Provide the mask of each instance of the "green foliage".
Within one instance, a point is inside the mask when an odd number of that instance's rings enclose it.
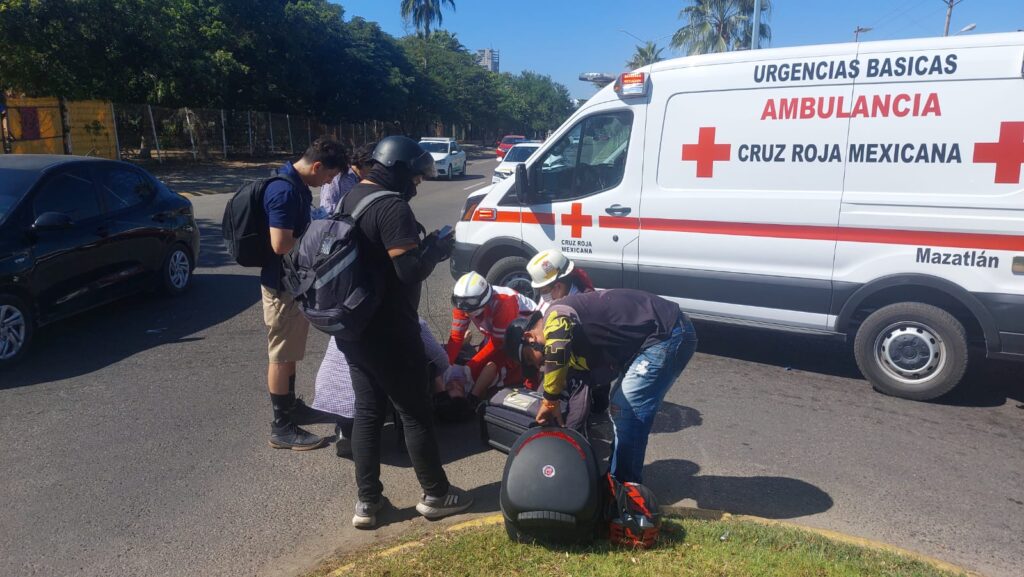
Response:
[[[647,40],[644,46],[637,45],[634,53],[632,57],[626,64],[627,69],[634,70],[663,60],[660,53],[665,49],[657,47],[656,43]]]
[[[416,28],[418,35],[425,38],[432,35],[431,27],[435,22],[439,27],[443,21],[443,8],[447,3],[454,12],[455,8],[454,0],[401,0],[400,8],[402,17]]]
[[[72,99],[102,98],[121,103],[147,103],[160,106],[254,110],[317,116],[327,122],[398,121],[402,131],[414,135],[427,133],[435,122],[471,129],[477,137],[514,129],[540,133],[555,128],[571,113],[567,90],[546,77],[525,73],[515,77],[490,73],[476,63],[475,56],[448,31],[431,29],[431,24],[441,22],[440,9],[453,1],[407,2],[421,35],[397,39],[383,32],[377,24],[357,17],[345,22],[342,6],[319,0],[0,0],[0,43],[6,50],[0,62],[0,89],[42,96],[62,96]]]
[[[754,8],[754,0],[690,0],[690,5],[683,8],[679,14],[679,19],[685,19],[687,23],[672,36],[671,45],[675,48],[682,49],[689,55],[719,52],[750,48],[752,35],[752,16]],[[767,22],[771,15],[771,0],[762,0],[760,11],[761,23],[758,31],[763,43],[771,41],[771,30]]]

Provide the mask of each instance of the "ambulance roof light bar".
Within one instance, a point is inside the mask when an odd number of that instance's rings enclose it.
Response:
[[[643,72],[632,72],[621,74],[616,81],[613,90],[623,98],[642,97],[647,95],[647,74]]]

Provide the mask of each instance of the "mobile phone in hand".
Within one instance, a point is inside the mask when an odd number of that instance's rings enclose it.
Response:
[[[437,238],[442,239],[446,238],[453,233],[453,227],[449,225],[446,225],[437,231]]]

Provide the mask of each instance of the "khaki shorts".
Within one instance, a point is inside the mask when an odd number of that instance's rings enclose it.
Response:
[[[270,363],[285,363],[301,361],[304,357],[309,327],[308,321],[302,314],[294,299],[284,291],[271,290],[261,285],[264,321],[268,328],[268,358]]]

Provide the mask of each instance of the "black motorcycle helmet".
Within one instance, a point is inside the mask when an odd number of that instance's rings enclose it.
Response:
[[[524,334],[530,330],[542,317],[542,313],[538,311],[534,311],[529,317],[524,317],[520,316],[512,321],[506,330],[503,348],[506,355],[518,364],[522,364],[522,347],[524,343]]]
[[[416,176],[433,177],[437,174],[433,157],[413,140],[404,136],[397,135],[386,137],[380,140],[373,152],[373,159],[382,165],[389,168],[397,167],[404,168],[410,177]]]

